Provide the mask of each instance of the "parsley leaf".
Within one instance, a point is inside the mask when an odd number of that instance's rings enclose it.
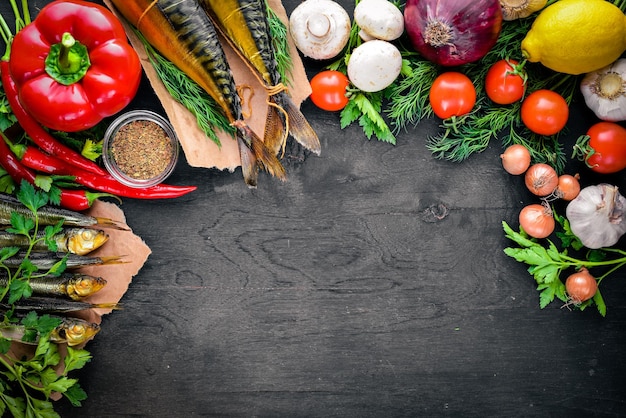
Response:
[[[561,279],[561,274],[567,271],[574,271],[584,267],[588,269],[595,268],[609,268],[604,274],[595,278],[598,284],[607,276],[617,269],[626,265],[626,251],[613,248],[609,249],[589,250],[576,257],[568,254],[568,249],[576,250],[584,250],[579,239],[572,234],[566,218],[555,214],[555,218],[563,231],[554,233],[561,238],[561,249],[552,241],[546,239],[542,241],[529,237],[520,226],[520,231],[514,231],[504,220],[502,224],[505,237],[513,241],[518,247],[508,247],[504,249],[504,253],[517,261],[529,265],[527,271],[536,281],[539,294],[539,306],[543,309],[556,299],[563,301],[567,307],[573,306],[583,311],[588,306],[595,305],[602,316],[606,316],[606,306],[599,289],[593,298],[582,303],[574,304],[568,297],[564,283]],[[616,258],[608,258],[608,253],[617,254]]]

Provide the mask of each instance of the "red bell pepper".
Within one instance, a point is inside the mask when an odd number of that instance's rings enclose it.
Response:
[[[0,61],[0,76],[1,84],[4,89],[7,100],[18,122],[31,139],[36,144],[45,151],[62,159],[69,163],[98,174],[107,174],[106,171],[94,162],[84,157],[79,153],[63,144],[55,138],[27,112],[21,104],[18,95],[17,88],[9,73],[9,65],[7,61]]]
[[[73,132],[90,128],[106,117],[118,113],[133,99],[138,89],[141,77],[141,65],[137,53],[128,43],[124,29],[119,20],[105,7],[91,2],[76,0],[57,0],[43,7],[36,18],[17,33],[11,43],[9,61],[10,73],[18,88],[20,101],[26,110],[43,125],[54,130]]]

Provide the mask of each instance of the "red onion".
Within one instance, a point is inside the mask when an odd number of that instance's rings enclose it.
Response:
[[[407,0],[404,11],[405,29],[414,47],[424,58],[443,66],[456,66],[479,60],[494,46],[500,33],[502,25],[502,12],[499,0]]]

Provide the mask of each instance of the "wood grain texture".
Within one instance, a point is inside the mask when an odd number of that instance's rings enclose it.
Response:
[[[60,402],[58,407],[65,417],[176,417],[199,416],[234,417],[549,417],[584,416],[617,417],[626,415],[625,367],[626,273],[621,271],[602,284],[609,311],[604,320],[595,311],[571,312],[555,303],[541,311],[533,278],[501,250],[509,244],[502,234],[501,220],[514,224],[521,206],[534,201],[519,179],[501,170],[499,143],[461,164],[434,160],[425,147],[425,139],[438,128],[434,119],[400,134],[396,146],[367,140],[357,126],[339,130],[338,114],[322,113],[306,101],[302,108],[322,141],[322,155],[313,157],[292,144],[285,158],[289,181],[282,183],[261,174],[258,190],[246,189],[239,170],[233,173],[194,168],[181,161],[170,183],[199,185],[197,192],[174,201],[124,201],[122,207],[132,228],[152,248],[152,254],[122,300],[125,308],[104,318],[102,331],[88,347],[95,358],[77,375],[90,397],[79,410]],[[133,106],[159,108],[145,85]],[[320,69],[322,64],[304,61],[310,73]],[[285,0],[288,13],[300,2]],[[622,175],[610,178],[626,186]]]

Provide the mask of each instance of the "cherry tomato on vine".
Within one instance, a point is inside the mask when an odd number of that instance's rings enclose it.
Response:
[[[487,95],[494,103],[504,105],[511,104],[520,100],[524,97],[527,76],[521,65],[515,60],[502,59],[494,63],[489,69],[486,75],[485,82],[485,91]]]
[[[588,130],[586,135],[578,139],[576,146],[576,151],[581,153],[585,162],[590,169],[598,173],[606,174],[615,173],[626,169],[626,128],[616,123],[603,121],[592,125]]]
[[[549,136],[557,133],[564,128],[568,120],[569,114],[569,108],[564,98],[559,94],[553,91],[545,89],[540,89],[527,96],[522,103],[521,110],[521,118],[526,127],[537,134]]]
[[[331,70],[325,70],[315,75],[310,82],[312,92],[310,96],[312,102],[318,107],[327,111],[338,111],[343,109],[347,104],[350,99],[346,96],[347,88],[349,85],[349,81],[348,77],[339,71]]]
[[[476,102],[476,90],[470,78],[459,72],[449,71],[441,74],[435,79],[430,89],[429,100],[435,115],[442,119],[446,119],[455,116],[461,116],[470,112],[473,108]]]

